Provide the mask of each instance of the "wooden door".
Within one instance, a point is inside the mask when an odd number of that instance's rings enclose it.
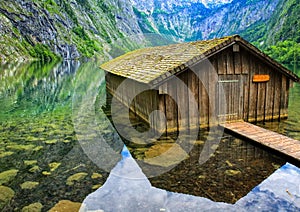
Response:
[[[235,121],[242,119],[242,98],[243,100],[242,95],[243,94],[242,87],[242,83],[240,75],[220,75],[218,81],[217,98],[216,110],[218,115],[217,115],[220,123]]]

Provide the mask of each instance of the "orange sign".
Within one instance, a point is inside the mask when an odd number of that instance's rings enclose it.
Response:
[[[270,80],[270,76],[268,75],[261,75],[257,74],[259,75],[254,75],[253,78],[253,82],[268,82]]]

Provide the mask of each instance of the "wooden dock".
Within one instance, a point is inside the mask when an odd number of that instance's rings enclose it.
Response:
[[[260,144],[263,146],[279,152],[300,162],[300,141],[293,139],[288,137],[266,129],[254,125],[247,122],[240,121],[238,122],[229,123],[223,124],[219,124],[223,127],[230,132],[236,134],[252,141]]]

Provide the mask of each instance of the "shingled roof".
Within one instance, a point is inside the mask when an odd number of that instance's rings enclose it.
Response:
[[[139,82],[154,86],[158,84],[162,81],[202,60],[211,56],[222,49],[237,43],[245,47],[260,57],[268,63],[290,78],[295,81],[299,81],[298,77],[290,71],[260,51],[254,46],[237,35],[220,38],[216,38],[216,39],[174,44],[166,46],[161,46],[139,49],[128,53],[109,61],[101,66],[101,68],[108,72],[112,73],[116,75],[135,80]]]

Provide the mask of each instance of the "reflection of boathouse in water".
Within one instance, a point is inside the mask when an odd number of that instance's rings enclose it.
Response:
[[[107,72],[106,79],[106,88],[116,98],[131,109],[137,115],[149,123],[159,132],[169,132],[187,128],[215,125],[220,122],[242,120],[250,122],[283,118],[287,117],[289,89],[293,82],[299,81],[298,77],[239,36],[235,35],[218,39],[209,40],[140,49],[126,54],[110,61],[100,66]],[[159,113],[152,111],[162,111]]]

